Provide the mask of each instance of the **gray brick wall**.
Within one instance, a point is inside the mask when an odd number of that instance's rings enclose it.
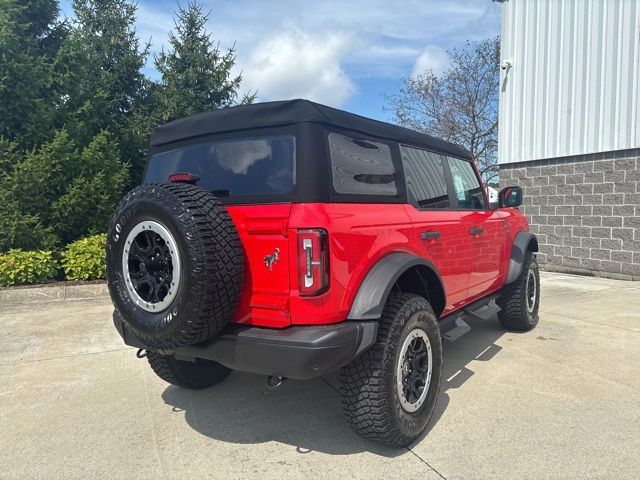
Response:
[[[595,274],[599,275],[640,280],[640,149],[628,150],[500,165],[500,187],[518,185],[522,187],[524,196],[522,210],[529,219],[531,231],[537,235],[540,247],[539,262],[552,270]]]

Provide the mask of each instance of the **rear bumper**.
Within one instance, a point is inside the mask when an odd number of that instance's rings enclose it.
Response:
[[[234,370],[304,380],[330,373],[346,365],[376,342],[377,322],[346,321],[337,324],[314,326],[294,326],[283,329],[271,329],[230,324],[213,342],[203,346],[186,346],[162,353],[172,354],[181,360],[191,360],[198,358],[216,361]],[[129,332],[120,317],[114,314],[114,324],[126,344],[138,348],[147,348]]]

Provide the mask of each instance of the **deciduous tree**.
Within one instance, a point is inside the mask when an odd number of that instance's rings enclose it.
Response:
[[[499,49],[500,39],[497,37],[477,42],[469,42],[465,48],[454,48],[449,51],[449,66],[441,73],[428,69],[416,75],[403,80],[400,91],[396,94],[386,96],[386,110],[393,112],[395,121],[399,124],[464,146],[473,154],[485,181],[489,182],[498,176],[497,159],[499,75]]]

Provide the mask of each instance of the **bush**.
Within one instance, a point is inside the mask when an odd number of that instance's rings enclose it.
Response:
[[[51,218],[52,224],[65,244],[96,232],[106,231],[115,210],[121,198],[123,189],[127,181],[128,171],[128,166],[120,161],[117,143],[109,140],[107,133],[103,132],[95,137],[88,146],[79,153],[80,166],[77,170],[77,176],[65,183],[65,193],[53,201]]]
[[[80,149],[77,143],[62,129],[48,142],[39,147],[16,156],[5,141],[0,138],[0,233],[0,252],[15,248],[27,250],[57,250],[60,246],[97,232],[105,231],[116,208],[127,180],[128,164],[121,161],[118,144],[112,140],[107,132],[101,132],[85,147]]]
[[[5,252],[9,250],[18,248],[22,250],[58,250],[59,242],[51,228],[44,226],[37,215],[30,215],[21,213],[19,204],[8,193],[3,187],[1,180],[0,183],[0,252]]]
[[[14,249],[0,255],[0,286],[40,283],[53,279],[57,276],[59,266],[51,251],[23,251],[18,249]]]
[[[106,278],[104,259],[105,255],[106,234],[98,234],[81,239],[68,245],[66,249],[62,254],[62,264],[66,280],[89,280],[102,279]]]

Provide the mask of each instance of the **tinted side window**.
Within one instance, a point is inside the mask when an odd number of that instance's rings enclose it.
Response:
[[[410,201],[419,207],[424,208],[448,208],[450,205],[447,188],[442,156],[425,150],[403,146],[401,146],[401,152],[407,191]]]
[[[452,177],[454,190],[459,208],[466,209],[486,209],[483,191],[473,168],[470,162],[462,160],[456,158],[448,157],[448,162]]]
[[[294,136],[283,135],[279,136],[244,138],[220,141],[214,141],[190,145],[152,155],[146,171],[145,182],[167,182],[170,174],[180,172],[187,172],[198,175],[200,179],[198,185],[223,197],[231,197],[241,195],[262,195],[291,193],[295,185],[295,165],[296,145]]]
[[[333,181],[333,185],[336,192],[346,194],[383,195],[393,196],[397,194],[394,168],[389,146],[372,140],[355,138],[333,132],[329,136],[329,141]]]

